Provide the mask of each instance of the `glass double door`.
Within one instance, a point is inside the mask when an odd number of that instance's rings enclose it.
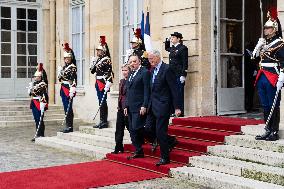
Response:
[[[217,25],[218,30],[217,35],[217,82],[217,114],[219,115],[240,113],[245,112],[245,108],[244,104],[245,100],[244,79],[244,0],[238,0],[234,1],[228,0],[217,0],[217,6],[216,13],[218,18]]]
[[[32,74],[35,72],[37,63],[38,35],[38,9],[18,7],[16,5],[12,6],[0,6],[0,45],[1,46],[0,53],[0,98],[23,98],[28,97],[27,90],[26,88],[31,80]]]

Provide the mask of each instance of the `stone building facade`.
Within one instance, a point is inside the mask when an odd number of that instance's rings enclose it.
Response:
[[[0,6],[23,7],[25,4],[28,10],[31,5],[38,11],[38,60],[43,62],[48,74],[50,85],[49,91],[51,103],[61,103],[59,92],[59,84],[56,78],[57,67],[63,63],[63,53],[61,44],[68,41],[75,52],[78,61],[79,77],[78,94],[74,102],[75,112],[86,121],[91,122],[98,105],[95,88],[95,77],[89,71],[90,57],[94,55],[94,49],[98,44],[99,36],[105,35],[110,49],[115,76],[114,83],[108,97],[111,122],[115,120],[118,90],[118,83],[121,76],[120,67],[123,62],[125,51],[129,44],[129,40],[132,36],[132,28],[140,27],[142,10],[150,13],[152,47],[162,52],[163,60],[168,63],[168,54],[164,49],[164,39],[176,30],[184,35],[184,43],[189,49],[189,66],[185,89],[185,114],[191,116],[214,115],[221,115],[245,112],[245,94],[244,87],[245,83],[244,68],[245,64],[243,56],[246,42],[250,41],[256,43],[261,34],[261,24],[259,4],[258,0],[247,1],[243,0],[232,1],[224,0],[181,0],[177,1],[167,0],[27,0],[23,1],[9,0],[4,0]],[[267,9],[271,4],[278,7],[280,21],[284,23],[284,3],[279,0],[263,1],[264,22]]]

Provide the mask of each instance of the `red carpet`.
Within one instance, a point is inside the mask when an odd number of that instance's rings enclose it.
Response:
[[[207,147],[216,145],[224,143],[225,137],[230,135],[239,134],[241,130],[241,126],[246,125],[255,125],[263,123],[263,120],[247,119],[226,117],[216,116],[207,116],[205,117],[199,117],[177,118],[173,119],[173,124],[169,126],[169,134],[177,137],[178,143],[174,150],[170,154],[171,164],[166,165],[158,167],[155,166],[155,163],[159,160],[160,154],[160,149],[158,148],[156,152],[152,153],[150,144],[145,144],[143,147],[146,157],[137,159],[127,160],[127,156],[131,155],[134,151],[134,147],[130,144],[124,145],[126,153],[122,154],[107,154],[108,159],[143,168],[148,169],[166,174],[169,172],[170,168],[181,166],[189,163],[189,157],[194,156],[198,156],[203,154],[207,152]]]
[[[21,171],[9,172],[0,173],[0,189],[83,189],[87,188],[118,184],[137,181],[158,178],[163,176],[160,174],[116,163],[105,160],[101,161],[92,162],[76,164],[60,166],[45,168],[34,169]]]

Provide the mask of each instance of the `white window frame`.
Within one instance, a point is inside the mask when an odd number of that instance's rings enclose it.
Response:
[[[121,22],[120,27],[120,40],[121,42],[119,48],[119,68],[121,67],[124,62],[124,61],[126,54],[126,50],[129,49],[130,47],[130,43],[129,43],[133,36],[133,32],[132,28],[137,29],[135,28],[140,27],[141,22],[141,18],[144,2],[144,0],[138,0],[140,1],[134,0],[120,0],[120,18]],[[133,3],[133,14],[131,15],[130,16],[128,11],[129,9],[128,2],[130,1],[134,2]],[[127,35],[129,39],[127,41],[128,42],[126,45],[125,41],[126,41],[124,38],[124,28],[127,28],[128,26],[128,33]],[[128,17],[128,21],[129,23],[124,23],[124,21],[126,17]],[[133,23],[130,23],[129,18],[133,18]],[[119,69],[119,75],[121,79],[121,73]],[[127,8],[127,15],[126,13],[125,8]]]
[[[70,10],[69,14],[70,22],[69,28],[70,34],[70,39],[71,47],[74,47],[73,40],[73,35],[78,34],[79,34],[80,42],[79,52],[74,52],[77,62],[77,72],[78,76],[77,81],[77,86],[79,87],[83,87],[85,83],[85,74],[84,65],[86,64],[86,60],[85,53],[82,51],[85,51],[85,38],[86,34],[84,26],[85,26],[85,21],[84,17],[85,11],[85,1],[83,0],[70,0]],[[83,21],[79,23],[79,28],[80,26],[79,32],[73,33],[73,22],[72,18],[73,13],[73,9],[76,9],[74,8],[79,8],[80,16],[80,20]],[[80,63],[78,65],[78,61],[79,59]],[[83,36],[84,34],[84,38]]]

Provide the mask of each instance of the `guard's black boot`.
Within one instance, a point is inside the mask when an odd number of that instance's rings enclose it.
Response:
[[[265,129],[265,133],[261,135],[258,135],[254,138],[257,140],[264,140],[270,135],[271,131],[271,125],[272,121],[270,121],[266,127],[263,129]],[[269,115],[269,112],[265,112],[264,110],[264,118],[265,124],[267,120]]]
[[[73,111],[70,111],[66,118],[66,127],[60,132],[66,133],[73,132],[73,122],[74,116]]]
[[[103,128],[107,128],[108,126],[108,120],[107,122],[108,116],[108,107],[106,102],[104,103],[103,103],[101,107],[102,113],[102,122],[99,126],[98,128],[101,129]]]
[[[66,133],[73,132],[73,128],[69,127],[67,128],[65,128],[61,131],[64,133]]]
[[[271,134],[264,140],[269,141],[274,141],[279,140],[279,137],[278,132],[274,131],[275,132],[271,132]]]
[[[277,106],[274,110],[273,115],[271,119],[272,126],[271,124],[272,131],[269,136],[264,140],[268,141],[274,141],[279,140],[279,136],[278,133],[279,129],[280,117],[280,108],[278,107]]]
[[[100,122],[92,127],[95,128],[99,128],[100,126],[103,122],[103,117],[102,113],[103,115],[103,110],[101,109],[103,109],[101,105],[100,110]]]

